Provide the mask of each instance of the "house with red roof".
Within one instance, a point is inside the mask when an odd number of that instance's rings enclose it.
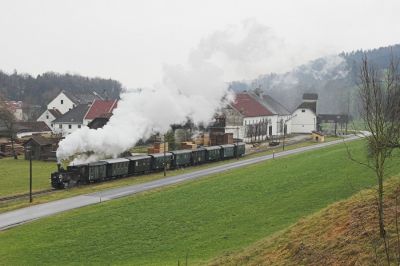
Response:
[[[79,104],[75,107],[59,117],[52,121],[52,125],[54,129],[54,132],[65,136],[75,131],[76,130],[88,125],[93,120],[98,117],[110,116],[115,108],[117,107],[117,100],[103,100],[95,99],[92,103],[88,104]]]
[[[242,92],[236,94],[235,100],[223,109],[223,115],[225,119],[225,133],[233,133],[234,138],[242,139],[246,142],[261,140],[265,140],[269,137],[279,135],[280,129],[281,128],[279,123],[280,119],[280,114],[276,112],[274,108],[270,107],[258,96],[250,92]]]
[[[83,124],[87,125],[92,121],[97,118],[106,116],[110,114],[112,114],[113,110],[117,107],[118,100],[94,100],[87,112],[84,118]]]

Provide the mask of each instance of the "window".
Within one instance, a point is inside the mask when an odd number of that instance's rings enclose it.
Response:
[[[78,125],[78,128],[81,128],[81,125]]]
[[[59,101],[61,102],[62,105],[64,101],[63,100]]]
[[[305,112],[305,109],[302,109],[302,112]]]
[[[72,108],[69,108],[69,112],[71,109]]]
[[[53,124],[51,124],[51,127],[53,127]]]
[[[59,128],[62,129],[62,124],[59,124]]]
[[[68,125],[68,128],[71,129],[72,127],[72,125]]]
[[[46,115],[46,119],[49,119],[49,115]]]

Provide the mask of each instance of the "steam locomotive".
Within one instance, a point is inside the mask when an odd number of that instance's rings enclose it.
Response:
[[[129,176],[146,174],[163,170],[165,165],[166,169],[175,169],[228,159],[243,156],[245,153],[245,143],[238,143],[236,144],[230,144],[215,146],[204,147],[193,150],[180,150],[163,153],[144,155],[140,155],[121,158],[109,159],[99,161],[85,164],[74,165],[68,166],[65,170],[58,165],[58,171],[51,174],[51,184],[54,189],[62,189],[85,184],[110,180]]]

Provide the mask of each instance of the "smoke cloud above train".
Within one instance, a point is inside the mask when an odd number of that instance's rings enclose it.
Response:
[[[223,30],[217,31],[201,40],[196,48],[192,50],[185,65],[164,65],[163,80],[151,88],[128,90],[123,93],[116,109],[109,122],[101,129],[94,130],[84,127],[72,133],[59,143],[57,154],[58,160],[70,159],[74,155],[75,163],[93,161],[107,157],[115,157],[132,147],[141,139],[149,137],[153,133],[158,132],[162,133],[166,132],[171,124],[185,123],[189,117],[194,123],[209,122],[219,107],[229,101],[233,100],[233,95],[228,89],[228,81],[252,78],[272,70],[271,64],[277,66],[284,61],[285,67],[290,68],[289,60],[283,60],[284,41],[275,35],[271,29],[253,20],[247,20],[238,25],[232,25]]]

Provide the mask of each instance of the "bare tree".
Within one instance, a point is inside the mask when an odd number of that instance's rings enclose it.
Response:
[[[387,262],[390,266],[390,259],[388,238],[386,234],[384,211],[384,192],[383,181],[385,173],[385,168],[388,158],[391,156],[393,149],[400,147],[399,143],[400,137],[400,77],[398,63],[393,57],[388,67],[385,71],[379,71],[372,65],[368,61],[365,56],[362,61],[360,72],[360,82],[359,89],[362,107],[361,114],[367,129],[370,133],[366,138],[368,143],[369,157],[370,162],[369,166],[375,173],[378,187],[377,190],[377,206],[380,237],[383,239]]]
[[[13,114],[9,111],[2,97],[0,97],[0,127],[3,127],[6,135],[10,138],[12,147],[12,151],[14,159],[18,158],[16,153],[15,151],[14,144],[15,124],[15,118]]]

